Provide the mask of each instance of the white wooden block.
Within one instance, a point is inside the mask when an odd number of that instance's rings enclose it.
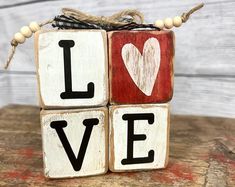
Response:
[[[107,68],[108,64],[107,59],[107,45],[106,32],[102,30],[63,30],[58,31],[40,31],[36,33],[35,40],[35,49],[38,81],[40,96],[40,104],[42,108],[66,108],[86,106],[106,106],[108,99],[108,72]]]
[[[108,109],[104,107],[102,108],[72,110],[42,110],[41,115],[42,136],[43,144],[44,173],[47,178],[55,178],[76,177],[103,174],[107,172],[108,168]]]
[[[154,169],[164,168],[167,164],[168,160],[169,126],[169,104],[146,104],[144,105],[123,105],[111,106],[109,111],[110,129],[109,142],[110,140],[109,149],[109,169],[114,172],[129,171],[137,170]]]

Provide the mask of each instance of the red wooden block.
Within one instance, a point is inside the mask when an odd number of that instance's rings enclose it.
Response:
[[[174,49],[174,33],[171,31],[114,31],[108,33],[109,43],[109,61],[110,91],[110,104],[121,104],[154,103],[162,103],[170,101],[173,95],[173,79],[174,73],[173,69]]]

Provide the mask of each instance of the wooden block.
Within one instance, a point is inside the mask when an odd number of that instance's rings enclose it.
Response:
[[[166,167],[168,161],[169,137],[169,108],[168,104],[156,104],[152,105],[146,104],[144,105],[133,105],[111,106],[109,112],[110,127],[109,162],[109,169],[114,172],[131,171],[135,170],[156,169],[162,168]]]
[[[105,106],[108,101],[108,73],[107,68],[108,64],[107,59],[107,41],[106,32],[101,30],[63,30],[58,31],[42,31],[37,33],[35,39],[35,47],[38,82],[40,94],[40,103],[42,108],[69,108],[79,106]]]
[[[42,136],[43,144],[44,173],[47,178],[55,178],[76,177],[103,174],[107,172],[108,168],[108,113],[107,108],[103,107],[103,108],[84,109],[74,110],[42,110],[41,115]]]
[[[109,47],[109,62],[110,70],[109,68],[110,84],[110,104],[127,104],[164,103],[171,100],[173,93],[173,76],[174,74],[173,69],[174,47],[174,33],[171,31],[116,31],[108,33]]]

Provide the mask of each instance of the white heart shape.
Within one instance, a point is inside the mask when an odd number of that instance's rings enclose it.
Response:
[[[132,79],[136,85],[145,95],[150,96],[151,96],[155,82],[156,80],[160,65],[160,46],[158,40],[155,38],[149,38],[144,44],[143,51],[143,55],[141,55],[141,54],[137,48],[131,43],[125,44],[122,48],[122,58],[125,65]]]

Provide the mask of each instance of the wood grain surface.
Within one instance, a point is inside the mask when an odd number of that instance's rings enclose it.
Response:
[[[183,186],[196,187],[207,186],[231,187],[235,186],[235,141],[234,136],[235,132],[234,119],[216,118],[193,116],[171,116],[170,147],[170,156],[169,163],[166,169],[141,172],[121,173],[114,173],[108,172],[106,175],[91,177],[71,179],[63,179],[51,180],[44,178],[43,173],[41,134],[39,118],[39,108],[35,107],[11,105],[0,110],[0,186],[94,186],[151,186]]]
[[[235,23],[234,0],[204,0],[205,6],[204,8],[192,16],[188,22],[178,29],[174,29],[176,38],[175,69],[175,89],[173,101],[173,108],[172,112],[180,114],[208,115],[229,117],[235,117],[235,83],[235,65],[234,61],[235,57]],[[2,67],[6,59],[12,37],[23,25],[27,25],[31,20],[41,21],[52,18],[59,13],[62,7],[73,7],[92,14],[99,15],[109,15],[125,8],[134,8],[138,9],[144,13],[146,22],[153,22],[157,19],[162,19],[178,15],[202,1],[196,0],[181,1],[173,0],[166,1],[144,0],[131,1],[99,0],[95,1],[69,0],[48,0],[44,1],[40,0],[14,0],[10,1],[4,0],[0,4],[0,21],[2,25],[0,35],[0,66]],[[35,76],[31,75],[35,70],[33,46],[33,39],[28,39],[24,45],[18,46],[16,54],[10,67],[10,73],[6,73],[0,69],[0,84],[1,94],[0,105],[2,106],[8,103],[14,103],[37,104],[37,98]],[[20,81],[19,78],[24,78],[24,81]]]

